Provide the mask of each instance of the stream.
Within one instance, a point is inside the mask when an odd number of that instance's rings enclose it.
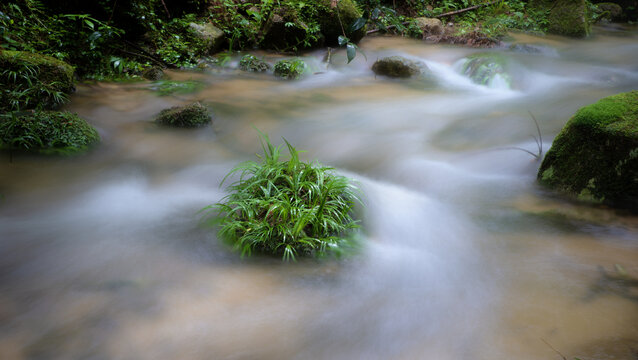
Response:
[[[344,51],[334,52],[331,68],[322,63],[325,49],[303,55],[315,74],[298,81],[280,81],[271,75],[236,71],[239,57],[233,57],[226,68],[169,72],[170,80],[195,81],[201,88],[193,93],[159,96],[152,82],[80,84],[67,107],[97,128],[103,141],[86,155],[65,158],[18,155],[0,160],[0,358],[5,359],[406,359],[561,359],[638,359],[638,291],[603,281],[603,272],[623,271],[638,277],[638,215],[568,201],[535,183],[539,161],[519,147],[537,153],[535,117],[541,130],[544,151],[576,109],[612,94],[638,89],[638,26],[620,28],[596,28],[594,37],[582,40],[514,33],[510,42],[530,45],[526,51],[477,49],[429,44],[416,40],[391,37],[366,37],[354,62],[346,64]],[[286,263],[270,258],[241,259],[217,240],[214,230],[200,226],[199,210],[226,195],[220,181],[238,162],[255,159],[261,148],[256,129],[268,134],[274,144],[283,144],[282,137],[304,152],[301,159],[323,163],[356,180],[364,193],[363,205],[356,210],[362,221],[360,253],[340,259]],[[151,122],[159,110],[197,100],[209,105],[214,114],[213,126],[195,129],[166,129]],[[463,59],[475,53],[497,53],[507,61],[512,83],[497,81],[488,86],[475,83],[459,70]],[[425,78],[398,80],[375,76],[369,68],[377,58],[397,54],[425,63],[433,74]],[[271,64],[281,57],[259,52]]]

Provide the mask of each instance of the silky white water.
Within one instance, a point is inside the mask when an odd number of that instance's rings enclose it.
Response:
[[[365,39],[360,46],[365,53],[346,66],[344,54],[337,52],[329,69],[321,62],[324,50],[304,55],[316,73],[296,82],[279,81],[267,74],[247,74],[230,68],[170,72],[171,79],[202,81],[203,91],[160,97],[148,82],[124,84],[102,83],[80,85],[67,107],[95,125],[103,141],[86,156],[50,159],[21,155],[0,162],[0,352],[2,359],[559,359],[556,350],[571,359],[634,359],[638,350],[638,294],[595,287],[601,277],[600,266],[612,273],[616,264],[638,277],[638,217],[619,211],[572,203],[536,184],[539,161],[517,147],[536,152],[534,115],[540,125],[544,150],[576,109],[611,94],[638,89],[638,28],[612,32],[600,28],[587,40],[515,35],[512,41],[536,45],[541,51],[525,54],[504,49],[483,50],[433,45],[414,40],[381,37]],[[243,259],[218,242],[213,230],[200,227],[198,211],[226,195],[220,181],[233,166],[261,152],[256,127],[278,144],[285,138],[303,152],[302,159],[320,161],[359,182],[365,197],[360,209],[362,248],[357,255],[341,259],[282,264],[279,259]],[[209,105],[216,116],[212,127],[190,130],[160,128],[152,123],[153,116],[165,108],[197,100]],[[498,78],[488,86],[477,84],[459,71],[459,63],[470,54],[496,51],[508,61],[511,83]],[[395,80],[374,76],[370,68],[377,57],[400,55],[425,63],[432,73],[419,79]],[[278,57],[264,54],[271,63]]]

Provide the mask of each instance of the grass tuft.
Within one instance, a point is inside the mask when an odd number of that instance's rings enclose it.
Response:
[[[260,134],[264,155],[259,162],[250,161],[239,164],[222,180],[222,184],[230,175],[239,174],[239,179],[229,186],[230,193],[221,202],[207,207],[202,210],[208,218],[216,218],[221,226],[218,235],[244,257],[259,253],[281,256],[284,261],[296,260],[299,256],[310,256],[321,257],[329,254],[338,255],[353,245],[352,231],[360,226],[352,217],[351,212],[355,201],[360,201],[358,188],[348,178],[335,174],[333,168],[300,161],[298,151],[284,139],[290,156],[290,160],[282,161],[280,146],[273,146],[266,134]]]

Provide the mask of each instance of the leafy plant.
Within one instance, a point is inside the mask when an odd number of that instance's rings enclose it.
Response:
[[[307,68],[305,62],[300,59],[292,59],[288,60],[282,60],[278,62],[274,65],[274,75],[287,79],[298,79],[305,73]]]
[[[332,168],[300,161],[298,151],[284,139],[291,158],[286,161],[280,160],[280,147],[272,145],[267,136],[262,134],[261,139],[264,155],[259,163],[250,161],[239,164],[225,177],[222,183],[230,176],[239,172],[239,180],[228,186],[231,193],[220,202],[203,209],[209,217],[217,215],[221,218],[219,236],[244,256],[249,256],[254,252],[282,256],[284,261],[294,260],[299,256],[323,256],[333,252],[337,254],[346,247],[352,244],[352,232],[359,224],[350,216],[355,201],[359,201],[359,189],[348,179],[334,173]]]
[[[43,153],[48,154],[70,154],[85,151],[92,144],[99,141],[99,136],[95,129],[84,120],[71,112],[41,111],[19,113],[15,112],[0,115],[0,149]]]

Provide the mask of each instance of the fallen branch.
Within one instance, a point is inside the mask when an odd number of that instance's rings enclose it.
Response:
[[[497,1],[491,1],[489,2],[476,5],[466,8],[458,10],[453,11],[435,16],[435,18],[439,18],[458,14],[477,9],[482,7],[491,5],[500,2],[500,0],[495,0]]]

